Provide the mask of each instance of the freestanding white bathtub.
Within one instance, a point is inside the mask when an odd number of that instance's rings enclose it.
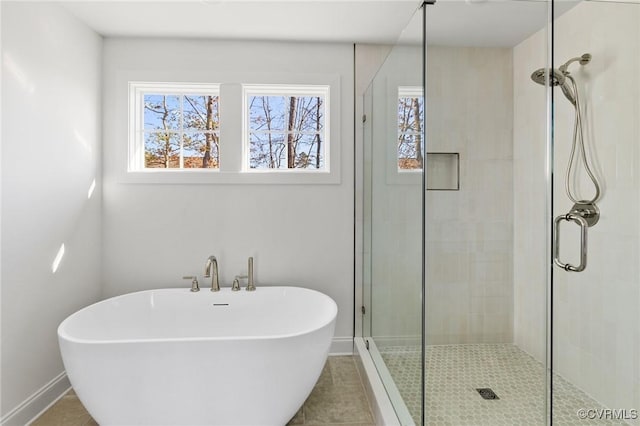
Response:
[[[99,302],[74,313],[62,322],[58,329],[59,343],[67,374],[78,396],[88,411],[100,425],[247,425],[284,425],[292,418],[313,389],[326,360],[334,330],[337,306],[331,298],[317,291],[295,287],[263,287],[252,292],[223,290],[211,293],[206,287],[194,294],[187,289],[158,289],[128,294]]]

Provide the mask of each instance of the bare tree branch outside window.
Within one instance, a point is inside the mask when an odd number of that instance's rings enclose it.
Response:
[[[399,170],[418,170],[423,168],[423,142],[422,137],[423,129],[424,97],[401,97],[398,98],[397,124],[398,122],[397,158]]]
[[[219,168],[219,98],[215,95],[182,95],[144,94],[144,114],[145,168]]]
[[[320,96],[250,96],[248,100],[249,106],[249,126],[250,168],[255,169],[323,169],[325,164],[324,153],[324,98]]]

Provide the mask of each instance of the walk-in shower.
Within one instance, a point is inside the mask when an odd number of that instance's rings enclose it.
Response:
[[[490,0],[486,2],[440,2],[425,6],[426,26],[411,24],[415,36],[400,38],[363,94],[362,301],[362,331],[364,354],[370,358],[392,404],[397,424],[448,425],[640,424],[640,143],[640,5],[636,2],[531,2]],[[421,147],[423,162],[411,157]],[[587,230],[590,263],[586,268]],[[423,120],[412,126],[413,117]]]

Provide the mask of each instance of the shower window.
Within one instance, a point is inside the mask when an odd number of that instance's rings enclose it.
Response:
[[[397,119],[397,167],[399,172],[421,170],[423,166],[423,140],[422,142],[424,103],[423,91],[421,87],[414,87],[400,86],[398,90]]]
[[[152,169],[157,171],[187,169],[217,170],[219,166],[220,119],[219,114],[219,85],[203,84],[130,83],[131,121],[129,171],[142,171]]]

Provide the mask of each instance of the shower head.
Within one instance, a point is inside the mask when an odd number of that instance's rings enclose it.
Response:
[[[551,74],[549,77],[549,82],[551,86],[556,86],[565,84],[566,78],[564,74],[556,69],[551,69]],[[532,80],[537,83],[543,85],[547,85],[547,69],[542,68],[533,72],[531,75]]]
[[[574,62],[578,62],[583,66],[591,62],[592,54],[586,53],[578,57],[572,58],[565,63],[558,69],[548,69],[542,68],[537,70],[532,73],[531,77],[534,82],[542,85],[559,86],[569,101],[575,106],[576,104],[575,82],[570,74],[568,70],[569,65]],[[550,75],[547,77],[548,71]]]
[[[542,85],[547,85],[547,78],[549,82],[550,86],[559,86],[569,101],[575,105],[576,101],[575,96],[569,84],[567,77],[568,73],[564,73],[559,70],[555,69],[550,70],[543,68],[534,71],[531,75],[531,79],[535,82]],[[547,75],[549,70],[551,71],[549,77]]]

